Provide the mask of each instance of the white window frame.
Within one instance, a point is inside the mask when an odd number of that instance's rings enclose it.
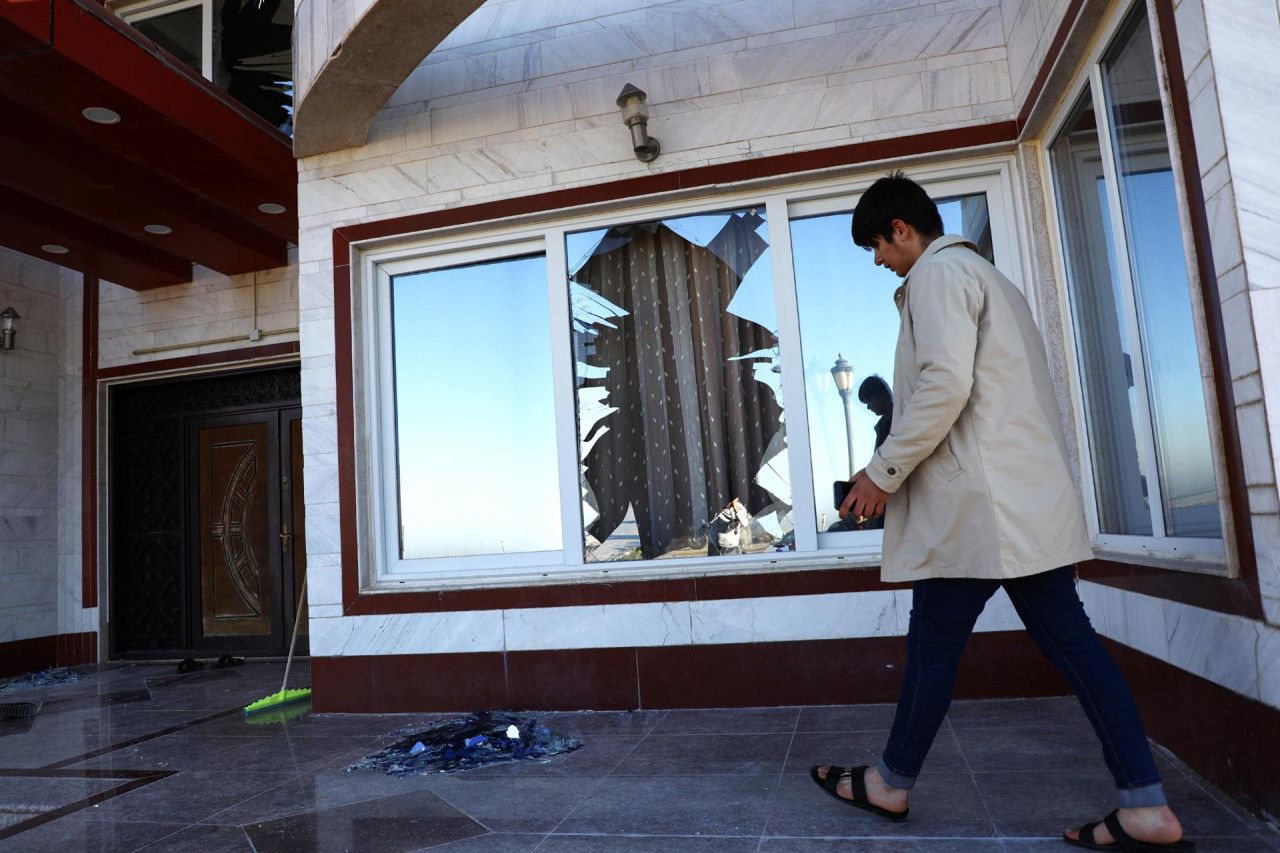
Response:
[[[1055,276],[1063,285],[1058,294],[1076,436],[1081,455],[1080,474],[1088,527],[1097,556],[1216,575],[1231,575],[1224,536],[1231,520],[1220,511],[1223,538],[1167,537],[1165,528],[1163,488],[1159,477],[1135,291],[1113,146],[1111,120],[1103,84],[1103,60],[1128,16],[1143,0],[1117,4],[1106,18],[1076,78],[1062,98],[1041,139],[1040,158],[1048,197],[1046,206]],[[1130,343],[1130,356],[1141,444],[1152,523],[1152,536],[1101,533],[1097,495],[1086,414],[1087,404],[1079,362],[1076,329],[1071,297],[1055,173],[1049,147],[1060,136],[1075,106],[1086,92],[1091,96],[1099,138],[1101,161],[1114,251],[1126,334]],[[1224,462],[1213,446],[1215,477],[1221,494]],[[1175,144],[1166,115],[1165,131],[1172,162],[1176,164],[1172,149]],[[1187,255],[1187,281],[1193,284],[1199,277]],[[1177,168],[1173,168],[1180,203],[1185,197]],[[1184,226],[1182,236],[1185,247],[1193,238]],[[1153,22],[1148,6],[1148,24]],[[1212,389],[1205,387],[1206,400]]]
[[[790,218],[851,210],[862,192],[885,172],[884,166],[856,177],[801,182],[776,180],[590,207],[352,244],[354,343],[357,399],[366,403],[357,409],[357,456],[361,461],[357,486],[361,587],[366,591],[529,585],[570,582],[582,578],[642,579],[749,573],[786,569],[880,565],[881,531],[818,533],[810,464],[807,408],[790,237]],[[796,551],[756,554],[593,563],[585,562],[579,483],[578,429],[565,244],[567,233],[628,223],[732,210],[749,206],[764,208],[768,222],[788,437]],[[389,293],[392,275],[535,253],[546,254],[563,551],[532,554],[402,560],[399,545]],[[944,197],[986,192],[998,266],[1025,292],[1028,280],[1025,222],[1015,188],[1017,163],[1008,155],[911,169],[913,175],[933,196]]]
[[[194,7],[200,7],[202,11],[201,75],[212,82],[213,76],[213,0],[145,0],[137,3],[117,3],[108,5],[121,19],[132,25],[148,19]]]

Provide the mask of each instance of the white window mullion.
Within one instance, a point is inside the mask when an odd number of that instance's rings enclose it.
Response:
[[[371,527],[382,531],[382,567],[392,567],[401,560],[399,513],[399,500],[397,475],[394,354],[392,336],[393,321],[391,299],[391,276],[379,266],[368,283],[374,292],[372,300],[364,303],[371,308],[377,313],[368,327],[372,332],[365,343],[370,359],[367,363],[376,364],[380,396],[379,405],[369,408],[372,420],[370,458],[377,461],[370,465],[374,491],[381,493],[381,504],[375,510]]]
[[[562,527],[562,544],[565,566],[581,566],[585,562],[579,451],[578,416],[573,358],[571,309],[569,294],[564,229],[554,229],[547,232],[545,245],[550,318],[552,366]]]
[[[792,497],[792,514],[796,551],[813,553],[818,548],[816,512],[812,497],[814,490],[810,457],[809,433],[799,317],[794,275],[788,206],[785,196],[774,196],[766,204],[773,268],[773,280],[781,364],[788,459]]]
[[[1129,259],[1129,244],[1121,201],[1120,176],[1114,151],[1111,122],[1102,79],[1101,64],[1095,64],[1091,71],[1094,111],[1102,154],[1102,163],[1109,215],[1111,221],[1117,272],[1127,335],[1130,343],[1130,361],[1146,478],[1147,496],[1151,517],[1153,538],[1164,538],[1166,534],[1163,513],[1163,503],[1141,337],[1132,271]]]

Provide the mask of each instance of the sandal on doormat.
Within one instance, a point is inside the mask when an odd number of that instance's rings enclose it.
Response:
[[[1070,845],[1090,850],[1105,851],[1117,851],[1117,853],[1140,853],[1140,851],[1178,851],[1182,853],[1196,850],[1196,844],[1185,839],[1170,843],[1157,843],[1141,841],[1130,836],[1119,823],[1117,812],[1113,811],[1101,821],[1083,825],[1077,830],[1079,839],[1071,839],[1064,834],[1063,840]],[[1114,840],[1111,844],[1102,844],[1094,841],[1094,832],[1099,825],[1105,825]]]
[[[867,765],[847,769],[837,766],[829,766],[825,780],[819,774],[819,766],[811,767],[810,775],[814,782],[832,797],[843,803],[895,822],[903,822],[908,818],[909,809],[899,812],[888,810],[870,803],[866,794],[864,776]],[[850,777],[852,799],[841,796],[837,793],[837,787],[841,778],[846,776]]]
[[[180,674],[186,674],[204,669],[204,662],[190,658],[181,661],[177,666],[177,672]]]

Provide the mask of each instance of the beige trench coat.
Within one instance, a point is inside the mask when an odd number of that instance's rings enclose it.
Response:
[[[960,236],[943,236],[929,245],[894,296],[902,316],[894,366],[892,431],[866,467],[869,478],[890,494],[885,516],[882,579],[894,582],[943,577],[1005,579],[1039,573],[1093,557],[1080,499],[1070,468],[1061,421],[1041,337],[1022,292]]]

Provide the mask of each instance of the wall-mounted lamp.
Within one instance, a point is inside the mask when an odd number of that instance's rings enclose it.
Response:
[[[0,349],[9,350],[13,350],[16,336],[15,321],[21,318],[17,311],[11,307],[7,307],[0,315]]]
[[[631,84],[626,84],[617,99],[624,122],[631,132],[635,156],[642,162],[650,162],[657,158],[660,152],[659,140],[648,135],[647,126],[649,115],[647,104],[647,93]]]

